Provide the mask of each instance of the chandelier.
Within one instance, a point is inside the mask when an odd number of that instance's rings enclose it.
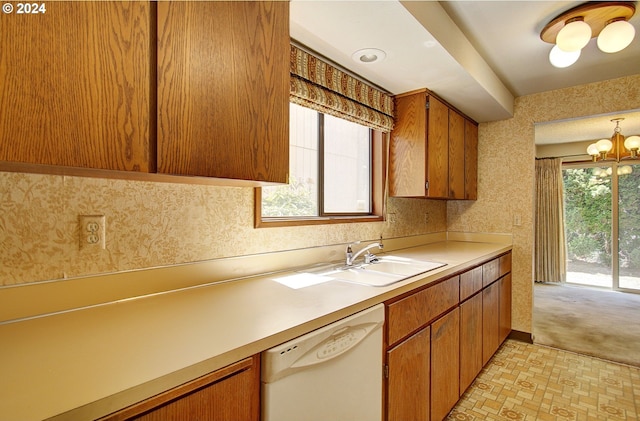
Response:
[[[625,118],[617,118],[610,120],[616,124],[613,135],[610,139],[603,139],[591,144],[587,147],[587,152],[592,158],[593,162],[600,160],[614,160],[618,162],[625,159],[637,159],[640,146],[640,136],[635,135],[625,138],[621,133],[620,123]]]
[[[631,43],[635,35],[635,27],[627,21],[635,14],[635,3],[626,1],[590,1],[560,14],[545,26],[541,32],[540,36],[542,40],[554,45],[549,55],[549,60],[554,67],[568,67],[577,61],[580,56],[582,48],[586,46],[592,38],[597,37],[597,45],[600,50],[606,53],[613,53],[621,51]]]

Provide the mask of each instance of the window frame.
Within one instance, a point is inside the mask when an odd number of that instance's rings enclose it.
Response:
[[[371,128],[371,213],[360,215],[331,213],[320,216],[298,217],[270,217],[266,219],[262,219],[262,187],[254,188],[254,227],[259,228],[316,225],[346,223],[371,222],[385,221],[384,212],[386,193],[388,143],[389,134]],[[323,170],[322,155],[319,159],[321,177]],[[318,203],[321,210],[322,204]],[[322,191],[320,199],[324,195]]]

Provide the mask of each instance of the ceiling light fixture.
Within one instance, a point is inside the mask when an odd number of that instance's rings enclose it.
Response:
[[[386,57],[386,53],[380,49],[372,48],[367,48],[358,50],[352,54],[352,59],[357,62],[363,64],[368,64],[377,63],[383,61]]]
[[[577,61],[576,52],[580,52],[589,42],[591,38],[597,37],[597,45],[600,50],[607,53],[613,53],[623,50],[631,43],[635,35],[635,28],[627,21],[635,14],[635,6],[633,2],[617,1],[591,1],[573,8],[559,15],[546,25],[540,35],[542,40],[551,44],[555,44],[549,55],[550,62],[556,67],[566,67]]]
[[[599,160],[614,160],[618,162],[624,159],[637,159],[640,146],[640,136],[635,135],[625,138],[621,133],[620,123],[625,118],[615,118],[610,121],[617,123],[613,135],[610,139],[602,139],[592,144],[587,147],[587,153],[592,156],[593,163]]]

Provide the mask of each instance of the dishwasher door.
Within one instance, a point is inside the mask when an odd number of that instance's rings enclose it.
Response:
[[[384,320],[384,306],[380,304],[266,351],[262,355],[262,421],[382,421],[382,390],[383,368],[382,327]]]

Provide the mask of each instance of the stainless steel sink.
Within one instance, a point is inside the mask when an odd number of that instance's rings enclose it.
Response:
[[[312,274],[331,278],[335,280],[350,282],[371,286],[388,286],[414,276],[446,265],[446,263],[417,260],[390,255],[378,257],[377,262],[347,266],[340,264],[323,264],[312,266],[298,272]]]

